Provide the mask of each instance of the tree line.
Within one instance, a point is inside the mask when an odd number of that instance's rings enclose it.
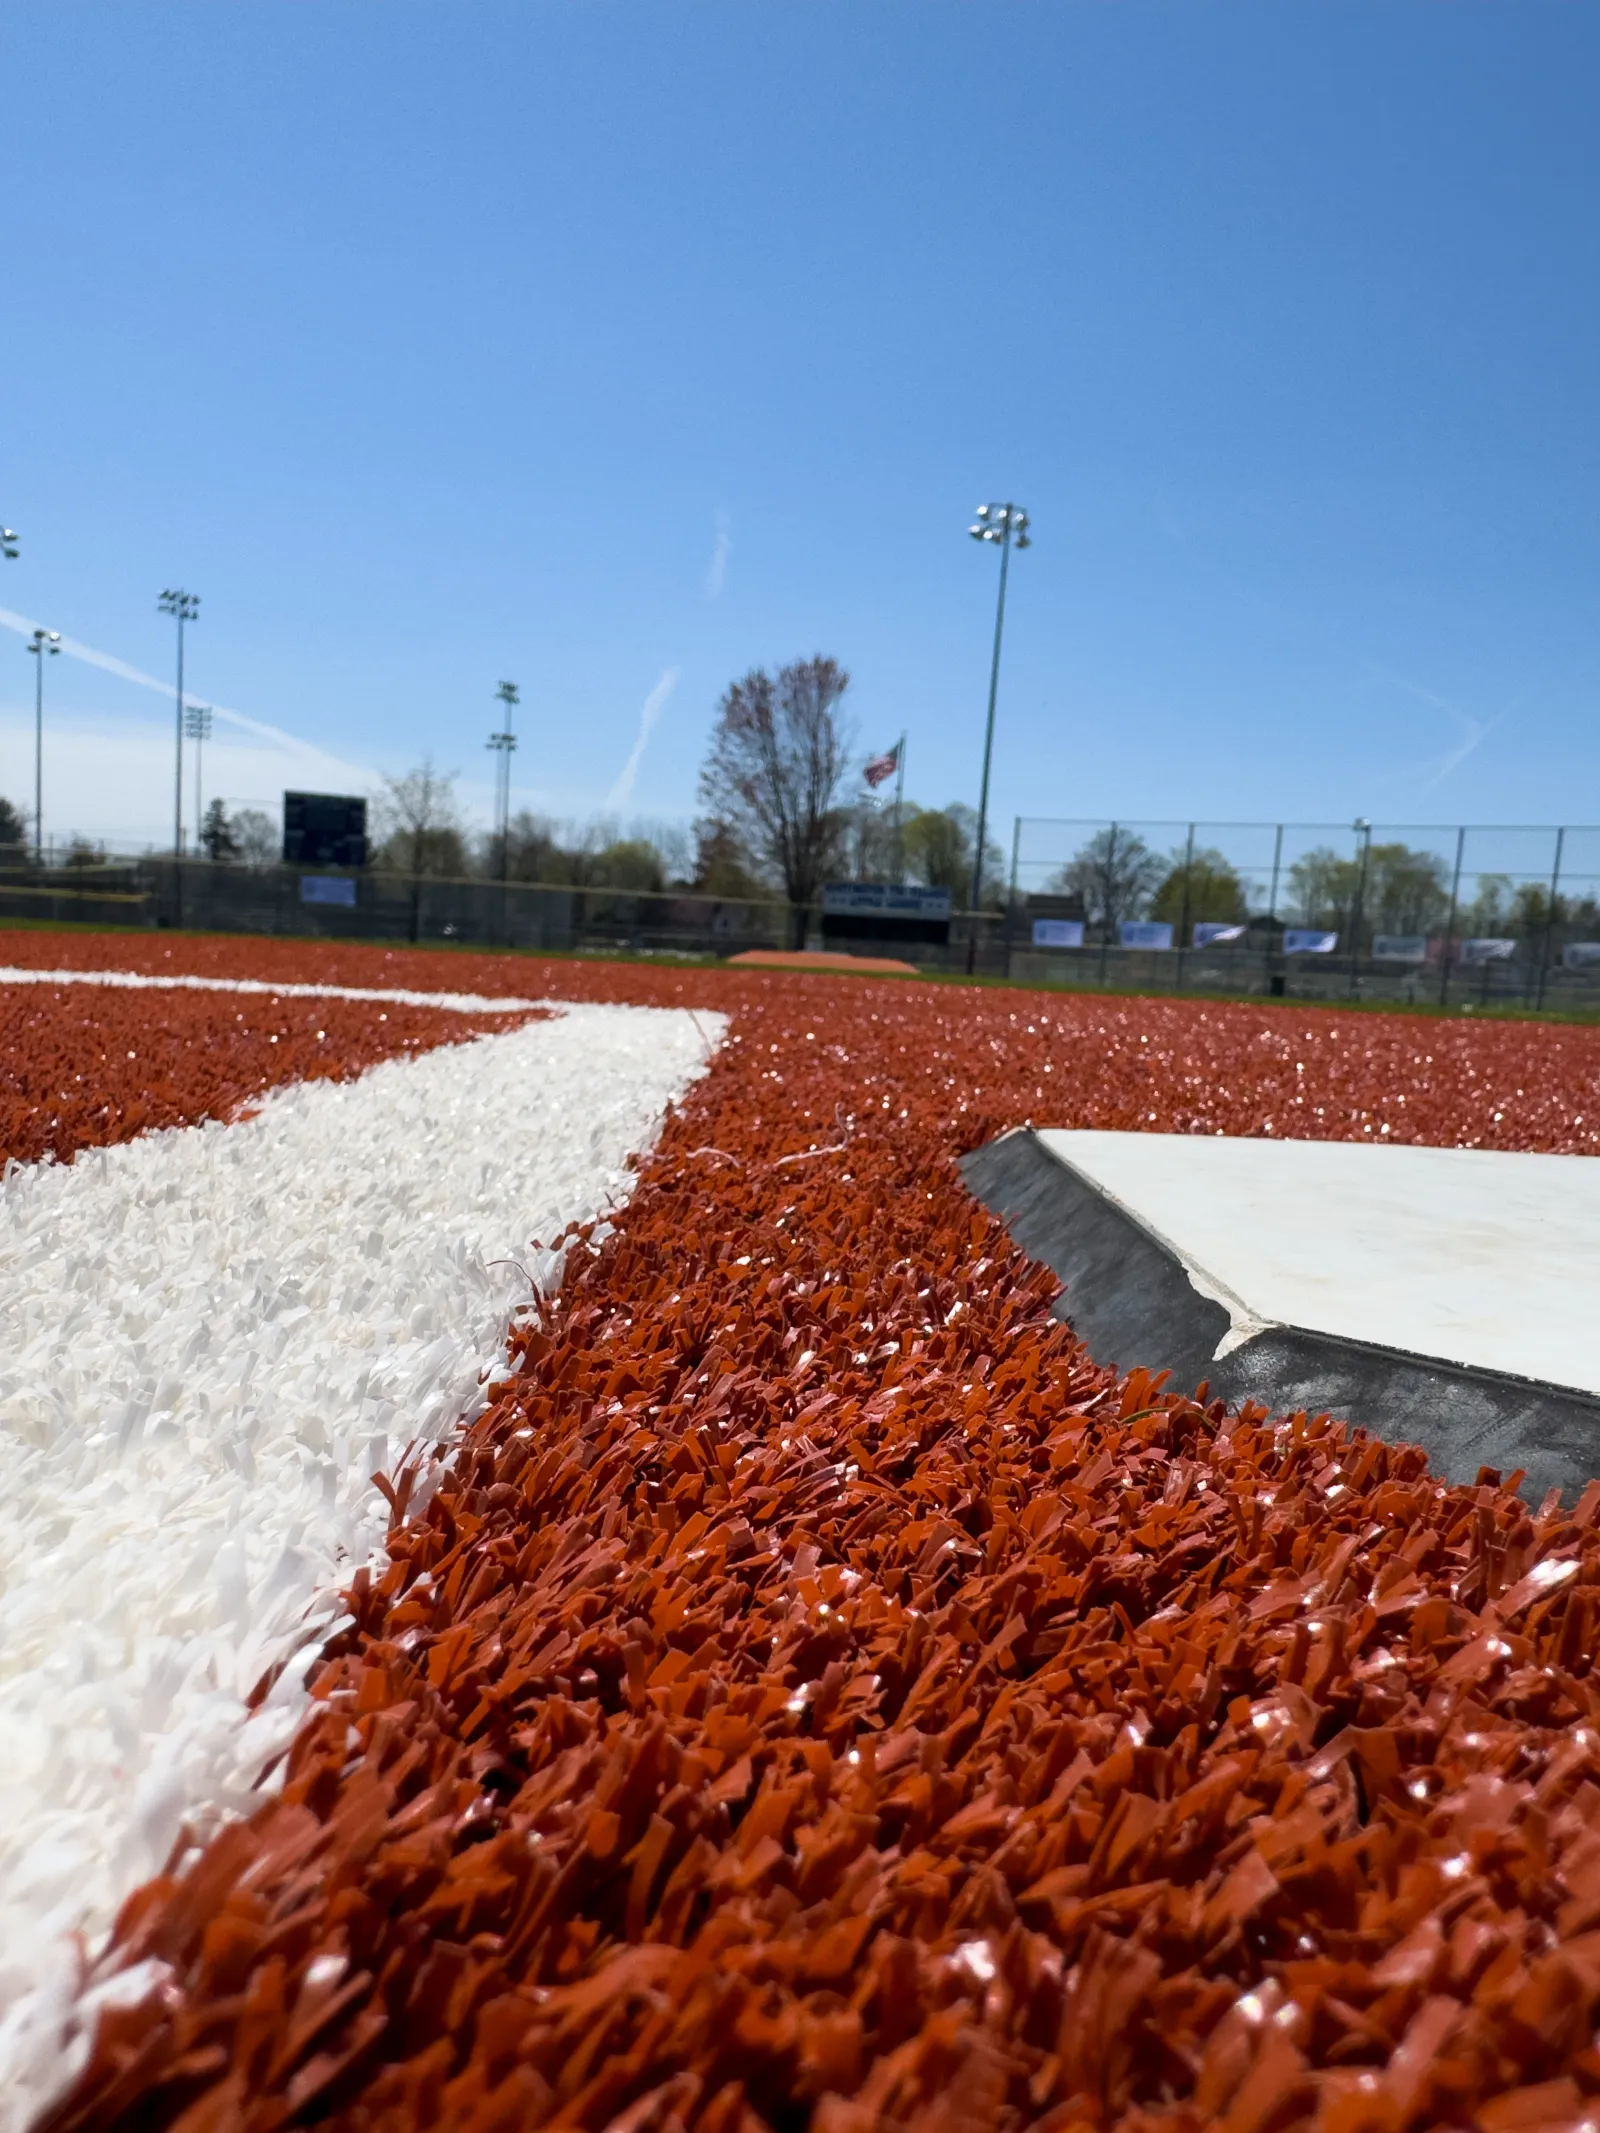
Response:
[[[1121,922],[1148,918],[1172,922],[1248,923],[1265,917],[1240,870],[1214,846],[1158,853],[1127,826],[1110,825],[1094,833],[1046,885],[1047,892],[1068,902],[1075,914],[1113,937]],[[1451,868],[1442,855],[1397,841],[1371,844],[1363,862],[1321,845],[1302,855],[1285,869],[1276,918],[1309,927],[1351,933],[1358,922],[1364,935],[1425,936],[1441,933],[1450,917]],[[1466,937],[1538,938],[1554,926],[1600,928],[1600,907],[1593,897],[1556,896],[1553,907],[1548,886],[1515,882],[1505,873],[1485,872],[1472,875],[1472,894],[1457,904],[1456,931]]]

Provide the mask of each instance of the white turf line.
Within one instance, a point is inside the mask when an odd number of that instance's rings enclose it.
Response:
[[[0,965],[0,984],[85,985],[123,989],[180,990],[255,995],[282,998],[329,998],[428,1007],[469,1014],[524,1011],[551,1003],[519,998],[455,992],[431,992],[394,988],[371,988],[309,983],[272,984],[262,980],[137,973],[117,970],[39,969]]]
[[[573,1004],[553,1019],[377,1066],[355,1082],[306,1084],[276,1093],[248,1123],[171,1129],[59,1165],[11,1166],[0,1188],[0,2130],[23,2129],[82,2065],[92,2010],[124,1986],[98,1984],[80,2001],[80,1934],[92,1957],[121,1897],[162,1865],[181,1823],[249,1809],[262,1765],[289,1739],[304,1705],[303,1672],[338,1613],[338,1585],[382,1549],[387,1507],[370,1480],[416,1438],[441,1438],[484,1404],[480,1381],[504,1355],[505,1325],[528,1287],[513,1257],[547,1287],[560,1277],[558,1256],[528,1249],[628,1195],[627,1156],[652,1144],[665,1106],[702,1070],[723,1016]],[[246,1721],[241,1701],[270,1665],[296,1655],[262,1710]]]

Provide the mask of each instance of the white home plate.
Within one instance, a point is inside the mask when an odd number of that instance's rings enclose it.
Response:
[[[1600,1319],[1592,1306],[1600,1254],[1600,1163],[1589,1157],[1362,1144],[1084,1131],[1013,1133],[966,1158],[969,1185],[1067,1285],[1061,1308],[1099,1361],[1168,1369],[1185,1390],[1204,1380],[1227,1399],[1259,1398],[1276,1411],[1327,1407],[1396,1441],[1422,1442],[1446,1476],[1471,1480],[1480,1464],[1527,1469],[1529,1490],[1577,1486],[1600,1471]]]

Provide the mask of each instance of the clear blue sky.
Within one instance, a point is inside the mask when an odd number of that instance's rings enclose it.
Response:
[[[1380,0],[1099,5],[800,0],[729,4],[99,4],[9,0],[0,19],[6,293],[0,348],[0,515],[23,534],[23,559],[0,567],[0,606],[161,678],[171,673],[163,585],[200,592],[191,686],[358,769],[402,769],[429,750],[483,804],[497,680],[522,686],[517,802],[582,815],[615,794],[647,696],[673,670],[626,812],[685,818],[718,691],[746,667],[822,650],[847,663],[863,749],[911,731],[910,792],[928,803],[976,796],[996,561],[963,531],[979,499],[1016,497],[1032,511],[1037,543],[1014,567],[996,758],[995,813],[1600,821],[1600,396],[1598,14],[1586,6]],[[51,666],[52,817],[120,836],[161,833],[161,698],[78,660]],[[31,775],[31,660],[0,633],[0,788],[23,798]],[[221,784],[282,780],[270,749],[250,772],[241,728]]]

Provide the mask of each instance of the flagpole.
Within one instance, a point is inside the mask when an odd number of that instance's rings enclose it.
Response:
[[[906,742],[907,734],[903,731],[897,748],[897,779],[895,801],[894,840],[894,859],[895,879],[897,886],[903,882],[904,866],[903,860],[902,815]]]

